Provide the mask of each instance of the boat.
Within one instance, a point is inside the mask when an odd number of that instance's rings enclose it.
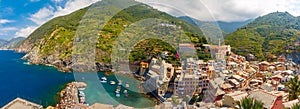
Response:
[[[106,77],[102,77],[100,82],[103,83],[107,83],[107,78]]]
[[[83,104],[85,103],[85,97],[80,97],[80,103]]]
[[[105,77],[100,78],[105,81],[107,81],[107,78]]]
[[[85,97],[85,94],[84,93],[80,93],[79,96],[81,97]]]
[[[119,86],[117,86],[116,91],[116,92],[120,92],[121,91],[121,87]]]
[[[125,87],[128,88],[129,86],[128,82],[127,84],[126,82]]]
[[[78,88],[79,91],[81,91],[85,90],[85,88]]]
[[[119,97],[120,97],[120,93],[116,93],[116,96]]]
[[[103,83],[107,83],[107,81],[102,80],[99,82]]]
[[[122,81],[120,79],[118,85],[122,85]]]
[[[110,81],[111,86],[112,85],[116,84],[116,82],[114,81]]]
[[[116,90],[115,93],[116,91],[116,96],[119,97],[120,97],[120,95],[121,87],[119,86],[117,86]]]
[[[128,91],[127,90],[123,90],[125,91],[123,92],[127,98],[128,95]]]

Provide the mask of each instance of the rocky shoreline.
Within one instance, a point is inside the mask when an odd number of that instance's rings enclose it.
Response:
[[[80,88],[81,89],[85,89],[87,86],[87,84],[83,82],[71,82],[66,85],[66,88],[61,91],[60,90],[59,96],[60,94],[60,100],[59,104],[57,104],[56,108],[67,109],[73,109],[75,106],[76,105],[80,104],[80,98],[78,97],[79,93]]]
[[[109,63],[101,63],[99,62],[87,64],[81,64],[73,62],[72,62],[70,58],[62,60],[63,59],[56,59],[55,56],[51,55],[47,57],[41,58],[38,56],[33,56],[32,54],[28,53],[21,59],[26,60],[28,60],[30,64],[32,64],[52,66],[58,69],[63,72],[70,72],[74,71],[79,72],[111,72],[112,70],[112,65]]]

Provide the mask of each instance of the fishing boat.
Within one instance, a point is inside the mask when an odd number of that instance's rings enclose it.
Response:
[[[106,77],[102,77],[100,82],[103,83],[107,83],[107,78]]]
[[[85,93],[83,91],[79,91],[79,96],[81,97],[85,97]]]
[[[102,77],[101,79],[107,81],[107,78],[106,77]]]
[[[122,85],[122,81],[120,79],[118,85]]]
[[[85,103],[85,97],[80,97],[80,103],[83,104]]]
[[[99,82],[103,83],[107,83],[107,81],[102,80]]]
[[[127,90],[123,90],[125,91],[123,92],[127,98],[128,95],[128,91]]]
[[[85,88],[78,88],[79,91],[81,91],[85,90]]]
[[[116,82],[114,81],[110,81],[111,86],[112,85],[116,84]]]
[[[120,95],[121,87],[119,86],[117,86],[116,90],[115,93],[116,91],[116,96],[119,97],[120,97]]]
[[[119,92],[121,91],[121,87],[119,86],[117,86],[116,91]]]
[[[116,93],[116,97],[120,97],[120,93]]]
[[[125,87],[128,88],[129,86],[128,82],[127,84],[126,82]]]

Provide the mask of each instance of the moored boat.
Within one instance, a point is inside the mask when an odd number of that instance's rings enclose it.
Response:
[[[126,82],[125,87],[128,88],[129,86],[128,82],[127,84]]]
[[[112,85],[116,84],[116,82],[114,81],[110,81],[111,86]]]

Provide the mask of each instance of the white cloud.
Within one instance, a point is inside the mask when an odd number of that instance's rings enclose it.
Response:
[[[41,0],[30,0],[30,2],[39,2]]]
[[[283,12],[287,11],[288,12],[295,16],[300,16],[300,0],[242,0],[244,1],[238,0],[187,0],[189,1],[183,0],[137,0],[146,3],[162,11],[167,12],[173,15],[177,16],[181,16],[186,15],[202,20],[207,20],[214,21],[212,20],[233,21],[240,21],[258,17],[269,13],[278,11]],[[178,12],[182,11],[183,13]]]
[[[75,11],[90,5],[93,3],[100,0],[69,0],[62,6],[57,6],[53,7],[51,6],[47,6],[42,8],[34,14],[30,15],[29,19],[38,25],[40,25],[55,17],[66,15],[71,13]],[[60,2],[63,0],[51,0],[54,2]]]
[[[75,11],[88,6],[100,0],[69,0],[71,1],[67,1],[64,6],[58,6],[56,7],[57,11],[55,12],[53,17],[61,16],[64,15],[69,14]]]
[[[20,37],[27,37],[36,29],[38,28],[35,26],[28,26],[30,27],[23,28],[19,30],[19,31],[15,33],[15,36]]]
[[[18,30],[18,28],[14,27],[7,27],[3,28],[0,28],[1,33],[2,32],[11,31]]]
[[[37,26],[29,26],[25,28],[23,28],[17,32],[16,31],[15,36],[19,36],[26,37],[32,33],[35,29],[44,23],[56,17],[66,15],[71,13],[77,10],[88,6],[100,0],[69,0],[62,6],[53,6],[55,7],[49,6],[45,6],[35,13],[30,15],[30,16],[28,19],[34,22]],[[52,0],[52,2],[54,2],[59,3],[57,2],[62,2],[62,0]]]
[[[64,0],[50,0],[55,3],[59,3],[63,1]]]
[[[46,7],[45,7],[41,9],[37,12],[29,16],[31,17],[29,19],[39,25],[40,25],[46,22],[52,18],[54,13],[54,8],[52,6],[48,6]]]
[[[0,24],[4,24],[14,22],[14,20],[2,19],[0,19]]]
[[[12,27],[1,27],[0,30],[0,36],[8,36],[15,31],[19,29],[18,28]]]

